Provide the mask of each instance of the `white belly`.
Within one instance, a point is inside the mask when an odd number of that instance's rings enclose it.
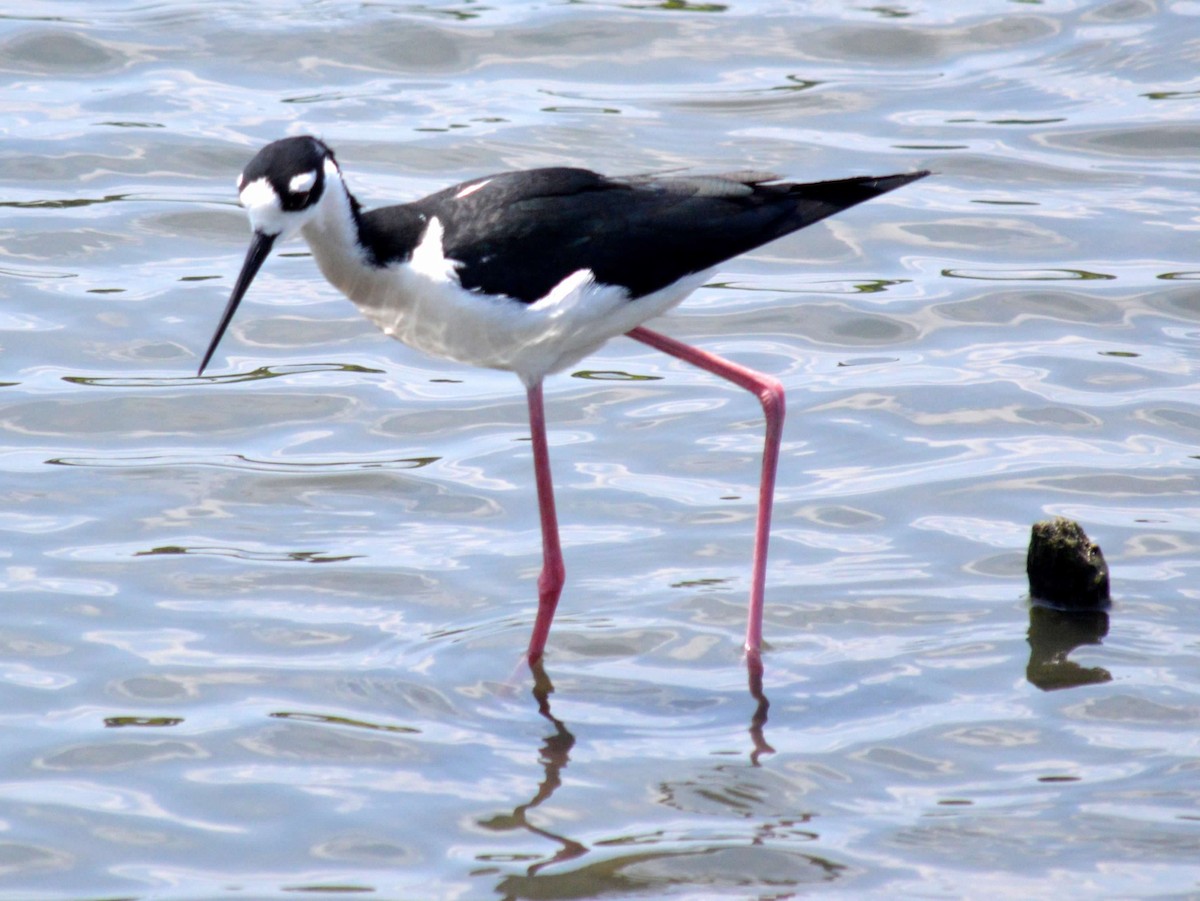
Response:
[[[420,252],[429,245],[423,241],[411,261],[377,268],[339,254],[322,253],[316,242],[310,242],[323,273],[384,333],[429,354],[477,366],[515,372],[528,386],[579,361],[611,338],[624,333],[671,308],[703,283],[712,270],[695,274],[663,290],[631,301],[622,287],[597,284],[587,269],[571,274],[545,296],[532,304],[462,289],[454,272],[454,263],[441,257],[439,236],[435,254]]]

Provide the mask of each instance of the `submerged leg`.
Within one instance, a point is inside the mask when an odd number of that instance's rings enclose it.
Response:
[[[639,326],[626,334],[632,338],[727,380],[757,395],[763,407],[766,425],[758,505],[745,648],[755,661],[761,648],[766,565],[775,483],[785,411],[784,387],[777,379],[736,364],[718,356]]]
[[[539,382],[527,388],[527,392],[531,437],[543,543],[543,568],[538,580],[539,605],[527,653],[528,662],[532,665],[541,659],[565,579],[565,570],[559,538],[546,432],[542,386]]]

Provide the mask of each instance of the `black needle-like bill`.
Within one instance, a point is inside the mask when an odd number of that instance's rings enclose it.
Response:
[[[215,333],[199,367],[198,376],[202,375],[234,315],[238,306],[252,281],[269,254],[276,239],[276,235],[255,232],[236,283]]]

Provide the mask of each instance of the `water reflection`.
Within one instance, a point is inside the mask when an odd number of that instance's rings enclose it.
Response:
[[[249,371],[240,371],[208,376],[128,377],[63,376],[62,380],[70,384],[92,387],[141,389],[154,388],[176,388],[182,385],[232,384],[241,382],[266,380],[301,374],[324,372],[363,374],[381,374],[382,370],[349,363],[306,363],[274,366],[262,366]]]
[[[1036,687],[1048,691],[1112,681],[1111,672],[1101,667],[1085,667],[1067,658],[1071,652],[1081,645],[1099,645],[1108,631],[1109,624],[1108,613],[1102,610],[1059,610],[1034,603],[1030,607],[1030,624],[1028,634],[1030,656],[1026,671],[1027,680]]]
[[[710,897],[710,892],[726,895],[730,891],[752,892],[755,898],[761,890],[771,891],[766,897],[780,898],[791,897],[803,886],[834,882],[847,871],[847,867],[816,855],[800,854],[785,848],[769,847],[751,842],[743,845],[709,844],[690,850],[640,850],[597,861],[579,869],[534,877],[507,877],[498,884],[497,891],[505,901],[520,899],[576,899],[615,896],[663,897],[677,887],[700,892],[688,897]]]

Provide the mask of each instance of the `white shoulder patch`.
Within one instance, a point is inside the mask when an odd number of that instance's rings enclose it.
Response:
[[[432,217],[419,243],[412,252],[410,263],[412,270],[432,280],[441,281],[449,281],[455,278],[454,273],[457,263],[445,257],[443,245],[444,228],[437,217]]]

